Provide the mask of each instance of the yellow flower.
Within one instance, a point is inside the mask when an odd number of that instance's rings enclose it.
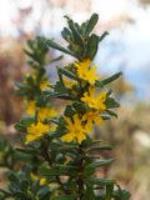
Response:
[[[35,115],[36,109],[36,104],[34,100],[30,100],[27,104],[26,112],[27,114],[32,116]]]
[[[46,80],[41,81],[40,85],[40,89],[43,91],[44,90],[49,89],[50,85],[51,85],[48,80],[49,79],[44,79]]]
[[[79,143],[80,143],[84,140],[86,139],[87,134],[91,133],[92,131],[92,124],[90,123],[85,123],[78,115],[74,115],[73,120],[73,121],[69,118],[65,118],[66,122],[67,133],[63,136],[62,135],[62,140],[65,142],[71,142],[75,140],[76,141]]]
[[[32,181],[39,181],[40,186],[46,185],[47,182],[45,178],[44,177],[40,177],[32,173],[31,172],[31,176],[30,174]]]
[[[40,109],[39,107],[38,116],[38,120],[43,121],[47,118],[52,118],[58,115],[57,114],[57,113],[55,109],[54,108],[46,107],[41,107]]]
[[[41,178],[40,178],[39,182],[40,186],[46,185],[47,182],[45,178],[43,177]]]
[[[85,114],[84,113],[83,120],[84,120],[88,122],[89,123],[94,123],[98,125],[102,124],[103,123],[103,119],[102,118],[99,114],[99,112],[95,111],[97,112],[91,111],[89,112]]]
[[[32,124],[28,127],[27,128],[26,143],[29,143],[36,140],[45,135],[51,130],[51,127],[49,125],[41,123],[42,122],[37,122],[37,124]]]
[[[72,87],[76,85],[77,83],[75,81],[64,78],[63,80],[64,84],[67,88],[72,89]]]
[[[88,92],[85,92],[82,98],[81,97],[81,101],[83,101],[85,103],[91,108],[98,110],[100,112],[104,111],[106,108],[105,102],[106,98],[106,92],[101,92],[101,93],[96,95],[95,92],[95,88],[91,87],[90,87]]]
[[[45,78],[44,76],[44,79],[40,81],[39,86],[39,87],[42,91],[48,89],[50,89],[48,88],[52,85],[51,84],[46,76]],[[25,77],[26,79],[30,77],[33,79],[34,83],[38,84],[37,83],[37,78],[38,74],[36,72],[32,72],[32,74],[29,74],[25,75]],[[25,80],[25,84],[26,82],[28,80]]]
[[[34,116],[36,114],[36,110],[38,114],[38,119],[39,121],[43,121],[47,118],[51,118],[57,116],[57,113],[55,109],[54,108],[46,107],[36,107],[36,104],[34,100],[32,100],[28,102],[26,112],[29,116]]]
[[[94,85],[97,79],[98,81],[99,77],[96,72],[96,68],[95,66],[91,66],[91,61],[90,59],[86,59],[80,62],[76,63],[75,64],[75,68],[76,66],[77,73],[79,77],[80,78],[86,81],[91,85]]]

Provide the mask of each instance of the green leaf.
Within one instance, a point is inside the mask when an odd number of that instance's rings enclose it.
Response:
[[[11,195],[11,193],[10,192],[0,188],[0,199],[2,200],[6,199],[3,197],[10,197]],[[1,198],[2,197],[4,198]]]
[[[88,36],[94,28],[97,23],[98,19],[99,18],[97,14],[93,14],[89,20],[86,26],[85,33],[86,36]]]
[[[86,150],[87,154],[89,152],[101,151],[104,150],[112,150],[112,146],[111,145],[103,144],[99,146],[94,146],[90,147]]]
[[[50,191],[48,187],[43,187],[39,189],[37,193],[38,197],[39,195],[40,200],[47,200],[45,199],[49,200],[50,198]]]
[[[102,178],[91,177],[87,177],[86,182],[92,184],[92,185],[96,185],[105,186],[109,184],[109,185],[114,183],[114,181],[110,179]]]
[[[66,115],[64,116],[71,117],[75,114],[75,109],[74,111],[71,105],[67,105],[64,113]]]
[[[131,196],[129,192],[125,190],[120,189],[115,191],[114,190],[113,196],[114,200],[129,200]]]
[[[77,147],[77,145],[75,144],[65,143],[67,144],[62,143],[64,144],[60,143],[52,143],[50,146],[51,149],[55,151],[62,152],[67,152],[68,151],[69,152],[73,150],[74,151]]]
[[[68,77],[69,78],[76,80],[77,80],[77,77],[70,71],[64,68],[58,68],[58,73],[62,74]]]
[[[76,169],[77,171],[76,167],[69,165],[56,165],[56,166],[52,168],[42,167],[41,167],[39,171],[41,175],[46,176],[58,176],[65,175],[69,175],[73,176],[71,175],[76,174]]]
[[[94,167],[95,168],[109,165],[110,164],[115,160],[113,159],[102,159],[98,160],[88,165],[87,167]]]
[[[59,81],[57,81],[54,87],[55,92],[61,94],[65,94],[67,92],[66,88],[65,88],[63,83]]]
[[[6,139],[5,140],[4,136],[0,135],[0,151],[2,151],[2,153],[7,146],[8,145]]]
[[[108,97],[105,102],[107,108],[109,109],[114,108],[118,108],[120,105],[114,98],[110,97]]]
[[[88,42],[87,46],[87,50],[86,57],[90,58],[92,60],[95,56],[97,52],[98,48],[99,41],[99,37],[97,35],[93,34],[92,34],[89,39]]]
[[[113,159],[99,159],[101,160],[97,160],[92,163],[91,163],[87,165],[86,166],[84,172],[84,176],[87,177],[85,176],[90,176],[91,175],[95,172],[96,168],[106,166],[112,163],[113,161]]]
[[[81,35],[78,30],[77,25],[72,21],[74,20],[72,20],[67,16],[65,16],[68,22],[69,27],[72,32],[72,34],[74,39],[74,43],[77,44],[82,45],[83,43],[83,39]]]
[[[102,87],[114,81],[119,78],[122,74],[122,72],[118,72],[120,73],[116,73],[110,77],[105,79],[101,81],[96,81],[96,86],[98,87]]]
[[[100,42],[109,34],[106,30],[100,37],[99,35],[99,42]]]
[[[26,154],[33,154],[31,155],[36,154],[37,154],[37,149],[33,148],[28,148],[30,147],[24,149],[22,148],[18,148],[14,149],[18,152],[20,152]]]
[[[86,189],[84,193],[84,195],[82,199],[85,200],[94,200],[95,198],[94,190],[93,189],[93,185],[91,185],[88,183],[86,187]]]
[[[65,27],[61,33],[62,37],[68,42],[72,42],[71,41],[72,36],[70,30],[69,29]]]
[[[59,61],[63,58],[62,54],[61,56],[59,56],[51,60],[50,61],[49,63],[51,64],[57,61]]]
[[[118,118],[118,115],[114,112],[111,110],[106,110],[106,112],[110,115],[115,117]]]
[[[73,96],[69,96],[65,93],[51,92],[48,91],[47,93],[47,91],[45,92],[44,93],[48,99],[49,97],[53,98],[51,97],[56,97],[61,99],[70,100],[74,100],[74,97]]]
[[[55,49],[70,55],[74,57],[74,54],[73,53],[62,46],[56,43],[52,40],[47,40],[47,43],[46,41],[47,46],[48,46]]]
[[[35,122],[35,118],[31,117],[27,117],[25,118],[24,118],[15,125],[15,128],[19,131],[24,131],[27,129],[25,128],[31,125],[31,124]]]
[[[87,108],[84,103],[76,101],[77,102],[73,103],[73,106],[77,112],[81,113],[85,113]]]
[[[24,50],[25,54],[28,56],[33,58],[34,56],[31,52],[25,49]]]
[[[113,194],[113,192],[114,184],[112,183],[108,184],[106,186],[106,192],[105,199],[108,200],[112,200]]]
[[[86,145],[87,148],[92,147],[96,145],[96,146],[99,145],[103,144],[104,140],[93,140],[95,141],[90,140],[89,141]]]
[[[15,160],[16,158],[17,162],[18,160],[23,161],[27,161],[31,160],[32,157],[33,159],[33,155],[32,154],[22,153],[24,152],[15,151],[13,156]]]

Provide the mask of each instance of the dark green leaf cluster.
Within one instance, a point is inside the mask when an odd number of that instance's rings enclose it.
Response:
[[[0,137],[0,167],[9,168],[7,169],[12,169],[14,165],[15,160],[14,155],[14,151],[12,145],[8,143],[4,136],[2,134]]]
[[[29,66],[32,70],[30,70],[30,73],[25,76],[23,81],[21,82],[16,83],[17,90],[16,91],[17,95],[22,96],[27,99],[29,100],[36,99],[38,105],[41,104],[45,105],[46,104],[46,100],[45,98],[43,99],[41,95],[42,93],[40,86],[44,81],[48,81],[48,78],[46,72],[46,65],[48,64],[46,60],[49,50],[49,48],[45,45],[43,45],[41,38],[37,37],[33,40],[30,40],[28,41],[26,49],[24,50],[27,56],[28,56],[28,60]],[[49,60],[49,64],[57,61],[61,59],[62,57],[63,56],[59,56],[59,57]]]
[[[41,40],[38,37],[34,40],[30,40],[27,42],[27,46],[28,48],[24,50],[26,54],[29,58],[29,61],[28,62],[31,67],[36,68],[40,68],[42,70],[44,69],[43,67],[45,64],[46,59],[45,61],[45,59],[47,54],[49,50],[50,49],[46,46],[42,44]],[[41,72],[43,71],[39,71]]]
[[[25,49],[25,53],[27,54],[29,59],[28,62],[31,69],[32,67],[33,71],[29,74],[27,74],[22,82],[16,83],[17,89],[16,94],[25,97],[26,99],[31,100],[34,98],[38,98],[36,99],[38,100],[41,94],[41,91],[40,86],[41,82],[46,80],[46,68],[45,70],[46,61],[45,61],[47,54],[49,50],[47,47],[43,46],[38,37],[34,40],[29,40],[28,42],[27,49]]]
[[[62,32],[62,37],[67,41],[68,45],[66,48],[56,43],[52,40],[46,40],[44,41],[41,37],[41,40],[45,46],[48,46],[58,50],[66,54],[68,54],[80,60],[82,60],[85,58],[89,58],[92,60],[95,56],[98,49],[98,47],[99,43],[103,40],[108,33],[106,32],[105,32],[100,36],[97,35],[93,33],[92,32],[94,28],[97,23],[98,19],[98,15],[97,14],[93,14],[90,19],[80,25],[79,24],[75,22],[67,16],[66,17],[68,25],[68,27],[65,27]]]
[[[51,194],[49,188],[45,185],[43,185],[41,186],[39,181],[37,180],[33,181],[31,175],[32,170],[28,167],[29,168],[25,168],[21,171],[17,172],[10,172],[8,176],[9,183],[8,188],[7,190],[0,190],[0,198],[1,200],[8,199],[12,198],[16,200],[48,200],[51,198]]]
[[[107,167],[112,163],[113,159],[109,158],[109,159],[102,158],[102,152],[111,150],[112,148],[111,146],[101,141],[92,141],[90,138],[79,146],[76,144],[51,143],[51,148],[59,155],[61,162],[55,164],[51,167],[44,165],[39,169],[39,173],[47,178],[50,182],[55,181],[56,177],[60,177],[60,181],[62,181],[63,186],[58,189],[62,197],[56,197],[53,199],[66,199],[77,200],[80,196],[80,199],[86,200],[97,199],[112,200],[110,199],[118,200],[129,199],[129,193],[123,190],[118,186],[116,185],[115,181],[110,179],[104,178],[98,178],[94,175],[97,169],[101,170],[105,167]],[[83,189],[80,191],[81,187]]]

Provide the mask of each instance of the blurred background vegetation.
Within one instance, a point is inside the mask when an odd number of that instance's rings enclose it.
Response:
[[[96,128],[95,137],[102,138],[114,145],[113,155],[116,159],[112,169],[107,169],[103,172],[106,176],[115,177],[124,186],[128,188],[132,195],[132,200],[149,200],[150,192],[150,160],[149,156],[150,150],[150,105],[149,100],[150,96],[149,91],[150,78],[149,73],[150,55],[150,32],[147,28],[150,18],[150,1],[146,0],[92,0],[75,1],[59,0],[38,0],[18,1],[2,0],[0,3],[0,80],[0,142],[4,137],[13,145],[17,141],[19,136],[14,129],[14,125],[19,119],[23,113],[24,108],[22,100],[15,96],[15,82],[21,80],[24,74],[28,73],[28,67],[26,63],[26,58],[23,50],[27,40],[33,38],[37,35],[42,35],[54,38],[61,43],[59,34],[64,24],[63,16],[66,14],[71,16],[78,21],[82,21],[88,17],[93,12],[97,12],[100,16],[100,21],[95,31],[100,34],[105,30],[109,30],[110,34],[99,49],[99,53],[95,60],[101,76],[120,70],[124,72],[124,76],[115,82],[112,86],[118,99],[121,103],[121,107],[118,111],[119,119],[114,119],[108,122],[101,127]],[[51,80],[55,82],[55,67],[47,65],[47,71]],[[0,187],[5,184],[4,168],[0,167]],[[59,54],[54,51],[50,51],[48,56],[52,58]],[[60,64],[70,61],[72,58],[68,57],[60,62]],[[2,156],[2,151],[0,154],[0,161]]]

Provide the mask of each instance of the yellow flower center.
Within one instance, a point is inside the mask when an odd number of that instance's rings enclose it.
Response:
[[[46,107],[36,107],[36,104],[34,100],[30,100],[32,101],[29,101],[27,105],[26,112],[29,116],[35,116],[36,112],[37,113],[37,117],[39,121],[43,121],[48,118],[52,118],[57,116],[57,112],[54,108]]]
[[[91,108],[98,110],[100,112],[104,111],[106,108],[105,102],[106,98],[106,92],[101,92],[100,94],[96,95],[95,88],[91,87],[90,89],[89,87],[89,91],[84,93],[83,98],[82,96],[81,101],[85,103]]]
[[[79,117],[78,115],[74,115],[73,120],[73,122],[70,118],[66,118],[66,124],[67,132],[63,137],[62,135],[62,140],[66,142],[77,141],[79,143],[80,143],[84,140],[86,139],[87,134],[91,133],[92,131],[92,124],[84,121],[80,118]]]
[[[42,122],[37,122],[37,124],[32,124],[28,127],[27,128],[26,143],[29,143],[38,139],[49,132],[50,130],[50,126],[46,124],[40,123]]]
[[[77,73],[79,77],[80,78],[86,81],[91,85],[94,85],[97,79],[98,81],[99,77],[96,72],[96,67],[91,65],[92,64],[90,59],[86,59],[80,62],[76,63],[75,64],[75,68],[76,66]]]

